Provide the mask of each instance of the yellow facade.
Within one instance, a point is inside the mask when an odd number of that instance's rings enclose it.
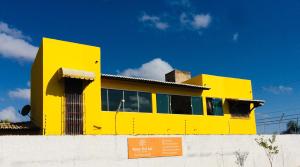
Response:
[[[84,128],[86,134],[92,134],[94,131],[90,127],[98,121],[95,119],[100,111],[100,89],[101,85],[100,70],[100,48],[91,46],[56,40],[47,38],[43,38],[42,43],[32,69],[32,97],[31,101],[32,107],[32,121],[42,130],[44,135],[59,135],[64,134],[64,129],[65,125],[63,124],[64,112],[64,85],[63,80],[59,76],[59,69],[63,67],[67,68],[90,71],[96,74],[94,82],[86,83],[86,86],[84,90],[85,103]]]
[[[55,40],[44,37],[35,61],[32,67],[31,79],[32,87],[32,97],[31,101],[32,109],[32,122],[41,129],[44,135],[65,135],[65,125],[64,121],[65,115],[65,93],[64,95],[65,86],[63,80],[59,75],[59,69],[63,68],[67,68],[92,72],[96,75],[94,81],[85,81],[83,93],[84,97],[83,134],[95,135],[100,134],[128,134],[132,135],[147,134],[256,134],[256,129],[254,109],[248,117],[233,117],[229,112],[228,105],[225,99],[229,98],[244,99],[252,99],[252,92],[251,81],[242,79],[221,77],[203,74],[193,78],[184,83],[189,84],[207,86],[211,88],[208,90],[204,90],[185,88],[178,88],[171,85],[167,86],[158,84],[150,84],[126,80],[114,80],[106,78],[101,78],[100,67],[101,69],[100,48],[96,47]],[[152,96],[152,113],[126,112],[101,111],[101,88],[141,91],[146,92],[150,92]],[[162,114],[157,112],[156,93],[165,93],[177,95],[202,96],[203,104],[203,115]],[[207,115],[206,110],[206,97],[222,98],[223,106],[224,116],[215,116]]]

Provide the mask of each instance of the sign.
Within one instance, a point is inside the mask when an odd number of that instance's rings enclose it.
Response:
[[[128,138],[128,157],[129,159],[142,158],[161,157],[172,156],[182,156],[182,138],[180,137],[157,137],[153,138]]]

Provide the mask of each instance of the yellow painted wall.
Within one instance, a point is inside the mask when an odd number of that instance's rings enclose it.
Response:
[[[40,99],[34,96],[32,97],[31,101],[36,101],[37,103],[32,103],[33,107],[32,113],[34,114],[40,112],[34,108],[37,104],[42,102],[43,110],[43,118],[38,118],[43,120],[43,127],[45,135],[57,135],[64,134],[64,93],[64,82],[59,75],[58,70],[62,67],[79,70],[83,70],[93,72],[95,73],[95,80],[89,84],[86,82],[86,86],[83,92],[85,101],[84,114],[85,119],[84,124],[84,133],[88,134],[93,132],[88,127],[89,127],[96,122],[95,115],[100,112],[100,88],[101,84],[100,69],[100,48],[91,46],[45,38],[43,38],[42,45],[40,49],[42,52],[41,56],[43,60],[37,62],[39,67],[42,65],[43,82],[37,84],[43,85],[43,90],[34,90],[34,92],[42,91],[43,97]],[[32,80],[36,80],[40,71],[33,69]],[[31,89],[40,88],[41,87],[36,86]]]
[[[256,129],[254,111],[252,111],[249,118],[240,118],[232,117],[229,113],[228,105],[225,101],[225,98],[233,98],[252,99],[251,84],[250,80],[231,78],[207,75],[201,75],[185,82],[198,85],[205,85],[211,87],[211,90],[197,91],[190,89],[177,88],[165,86],[153,85],[148,85],[141,83],[103,79],[102,80],[102,88],[118,89],[123,90],[132,90],[148,92],[152,93],[152,108],[154,109],[153,113],[116,112],[106,111],[102,111],[99,117],[102,120],[96,125],[102,128],[98,130],[98,134],[114,134],[116,130],[118,134],[136,134],[134,135],[143,134],[256,134]],[[160,93],[195,96],[202,96],[204,115],[190,115],[168,114],[161,114],[156,112],[156,93]],[[210,116],[206,114],[206,97],[215,97],[223,99],[223,108],[224,116]],[[115,119],[117,123],[115,127]]]
[[[100,48],[96,47],[61,41],[47,38],[43,38],[42,44],[37,57],[32,67],[32,116],[36,121],[38,126],[44,129],[45,135],[59,135],[64,134],[64,126],[63,122],[64,116],[64,84],[56,72],[62,67],[93,72],[96,74],[96,79],[92,82],[88,84],[84,90],[85,99],[84,128],[84,134],[189,134],[255,134],[256,132],[254,111],[252,111],[249,118],[234,118],[229,114],[228,105],[225,101],[225,98],[233,98],[252,99],[251,85],[251,81],[247,80],[206,75],[197,76],[186,82],[191,84],[208,86],[212,89],[202,91],[198,89],[183,88],[126,81],[112,80],[105,78],[100,79],[100,69],[101,65],[100,56]],[[117,112],[101,111],[101,87],[114,89],[142,91],[152,93],[152,113]],[[202,96],[204,115],[189,115],[161,114],[156,112],[156,93],[162,93],[179,95]],[[223,106],[224,116],[208,116],[206,113],[206,97],[217,97],[223,99]]]
[[[252,88],[251,81],[246,79],[233,78],[217,76],[211,75],[203,74],[192,78],[191,80],[184,82],[186,83],[198,85],[204,85],[211,87],[211,89],[203,92],[204,111],[206,116],[206,120],[210,122],[215,121],[220,122],[220,125],[216,124],[213,126],[220,130],[222,128],[220,127],[227,124],[228,133],[233,134],[256,134],[255,110],[251,111],[249,118],[238,118],[230,116],[228,104],[225,100],[225,98],[249,99],[253,99],[252,92]],[[223,108],[224,116],[208,116],[206,112],[206,103],[205,98],[207,97],[222,98],[223,102]],[[222,125],[221,124],[222,121]]]

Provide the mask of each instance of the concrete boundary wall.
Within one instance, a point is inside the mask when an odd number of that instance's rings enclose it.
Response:
[[[265,167],[269,166],[267,158],[262,148],[253,140],[259,136],[253,135],[190,135],[186,136],[176,135],[176,137],[182,137],[183,141],[183,157],[162,157],[154,158],[128,159],[127,150],[127,137],[148,137],[146,136],[46,136],[0,136],[0,166],[11,167],[38,167],[43,166],[60,167],[71,167],[75,166],[94,167],[98,166],[109,167],[195,167],[199,166],[208,167],[232,167],[237,166],[235,163],[236,158],[234,152],[240,150],[240,152],[247,152],[249,153],[245,166],[254,167]],[[281,135],[276,137],[280,152],[274,159],[274,167],[300,167],[300,135]],[[165,137],[156,135],[154,137]]]

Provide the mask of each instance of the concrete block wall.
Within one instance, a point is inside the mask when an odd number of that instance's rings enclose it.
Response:
[[[259,136],[253,135],[190,135],[186,136],[178,136],[183,138],[183,157],[162,157],[154,158],[128,159],[127,146],[127,137],[148,137],[146,136],[0,136],[0,166],[10,167],[38,167],[42,166],[61,167],[94,167],[98,166],[113,167],[194,167],[200,166],[209,167],[232,167],[237,166],[235,162],[236,160],[234,152],[238,150],[249,153],[245,166],[250,167],[269,167],[268,161],[263,149],[253,140]],[[300,135],[281,135],[276,137],[280,152],[274,159],[274,167],[300,167]],[[162,136],[154,136],[157,137],[164,137]]]

